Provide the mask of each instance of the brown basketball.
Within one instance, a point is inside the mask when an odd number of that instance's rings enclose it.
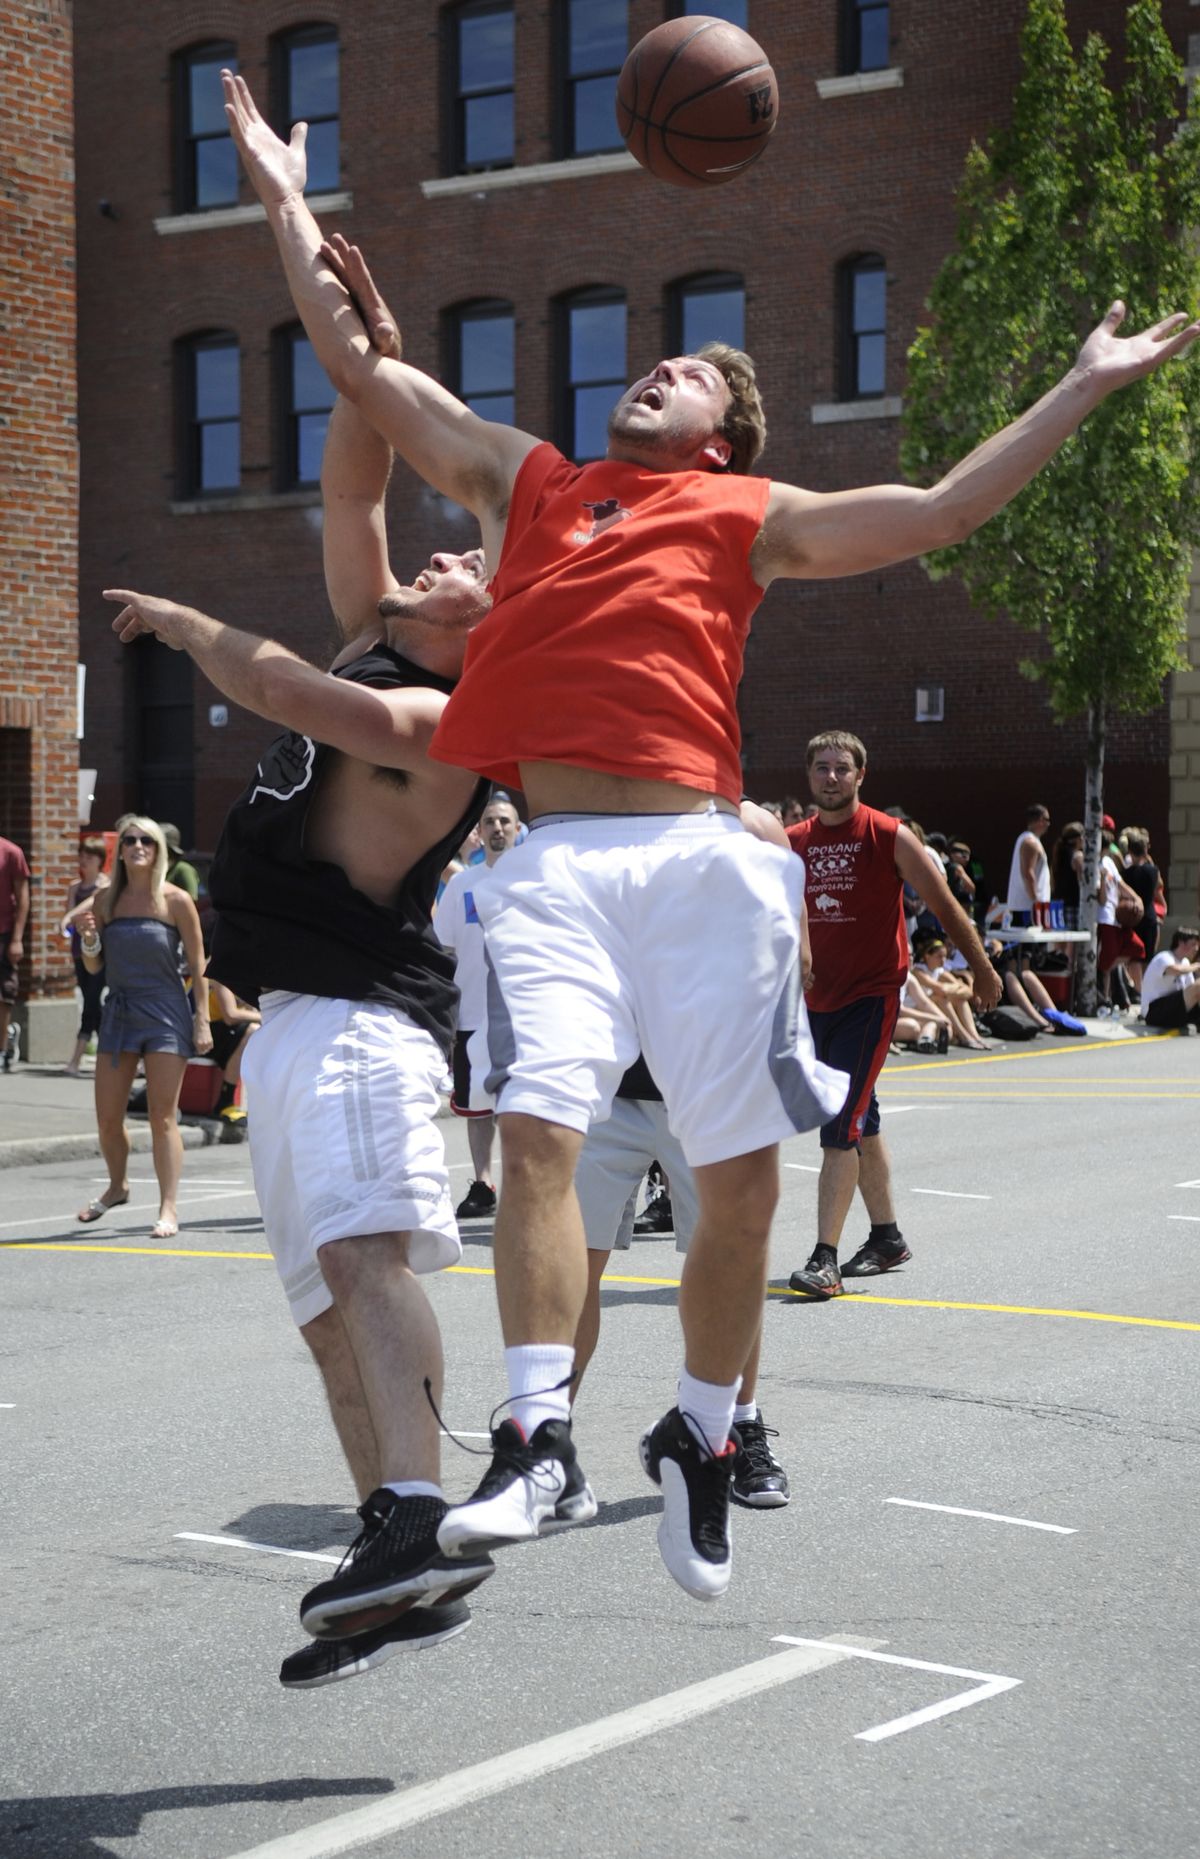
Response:
[[[774,73],[761,47],[741,29],[715,17],[692,15],[668,20],[643,37],[628,55],[617,84],[616,113],[620,134],[637,161],[658,179],[689,187],[721,184],[735,178],[761,157],[778,117],[778,90]]]

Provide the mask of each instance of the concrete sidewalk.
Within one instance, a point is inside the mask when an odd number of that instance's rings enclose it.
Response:
[[[77,1079],[65,1076],[61,1067],[18,1062],[10,1074],[0,1073],[0,1168],[75,1159],[100,1154],[94,1107],[94,1060],[84,1059],[84,1075]],[[222,1129],[215,1118],[181,1118],[181,1134],[185,1148],[208,1146],[218,1140]],[[140,1117],[127,1120],[133,1152],[148,1152],[151,1147],[150,1129]]]

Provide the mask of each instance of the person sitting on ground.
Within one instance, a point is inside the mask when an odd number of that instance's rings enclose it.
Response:
[[[953,1029],[949,1015],[945,1008],[932,998],[910,967],[901,991],[900,1014],[918,1023],[918,1041],[923,1033],[931,1034],[933,1042],[932,1048],[927,1044],[920,1049],[942,1052],[948,1050]]]
[[[1083,1023],[1058,1007],[1036,971],[1025,962],[1023,949],[1018,945],[1003,946],[999,941],[989,940],[986,946],[1003,981],[1006,1001],[1032,1019],[1040,1032],[1083,1036],[1087,1030]]]
[[[1141,1013],[1147,1025],[1161,1030],[1182,1029],[1186,1026],[1200,1026],[1200,930],[1193,926],[1178,926],[1173,934],[1169,950],[1158,953],[1147,965],[1143,979]]]
[[[980,1036],[971,1008],[974,988],[946,969],[946,945],[943,936],[918,933],[914,940],[914,969],[920,983],[934,1000],[944,1009],[951,1023],[952,1042],[973,1050],[989,1050],[989,1043]]]

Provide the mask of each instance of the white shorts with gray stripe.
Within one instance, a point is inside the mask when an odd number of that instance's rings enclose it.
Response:
[[[333,1304],[316,1256],[321,1245],[363,1234],[408,1233],[408,1263],[414,1272],[429,1273],[455,1263],[462,1256],[445,1165],[443,1138],[435,1120],[446,1063],[432,1038],[398,1010],[382,1005],[270,991],[261,997],[262,1028],[247,1045],[242,1071],[248,1099],[249,1138],[254,1179],[268,1240],[297,1325],[305,1325]]]

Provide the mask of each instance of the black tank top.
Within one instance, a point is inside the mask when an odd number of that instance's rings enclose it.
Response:
[[[308,858],[303,845],[309,808],[333,749],[289,730],[274,740],[227,818],[209,875],[209,891],[218,916],[209,973],[245,1001],[256,1004],[263,991],[275,990],[383,1003],[400,1008],[450,1053],[458,1010],[453,954],[441,945],[431,927],[432,906],[441,871],[482,811],[488,789],[482,780],[460,820],[405,876],[396,907],[382,907],[352,885],[340,865]],[[377,645],[332,675],[381,689],[416,687],[450,693],[455,683],[424,670],[385,645]]]

